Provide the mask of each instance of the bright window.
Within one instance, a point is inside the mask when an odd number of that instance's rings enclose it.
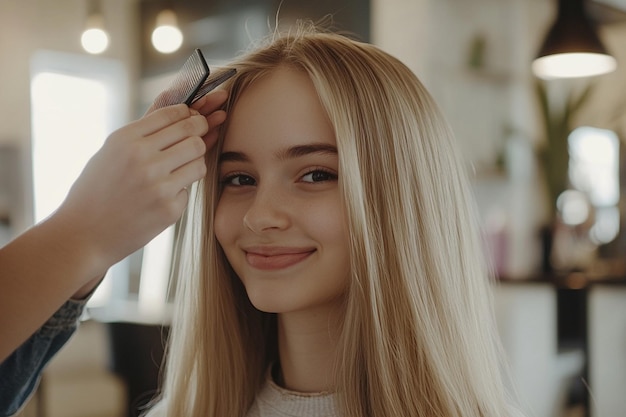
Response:
[[[619,139],[614,131],[589,127],[579,127],[572,132],[568,138],[570,159],[569,164],[569,179],[574,188],[584,193],[595,210],[594,217],[594,223],[589,232],[593,243],[601,244],[610,242],[617,237],[620,227],[620,218],[618,205],[620,197],[619,172]]]
[[[31,95],[32,153],[34,204],[35,222],[40,221],[51,214],[62,203],[70,188],[90,158],[103,144],[108,134],[126,122],[128,101],[126,81],[127,77],[125,67],[119,62],[104,58],[47,51],[40,51],[34,55],[31,64]],[[126,297],[128,290],[128,267],[124,261],[110,269],[109,273],[90,301],[91,305],[106,302],[112,297]]]
[[[33,77],[31,90],[32,108],[32,142],[35,222],[42,220],[53,212],[63,201],[69,190],[89,159],[102,145],[111,127],[106,124],[106,109],[109,96],[105,83],[100,80],[49,72],[40,72]]]

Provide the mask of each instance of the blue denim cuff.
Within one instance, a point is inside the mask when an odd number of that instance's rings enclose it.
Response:
[[[14,415],[25,404],[36,388],[43,370],[49,361],[62,347],[76,330],[81,315],[87,302],[88,298],[84,300],[69,300],[37,331],[5,360],[0,365],[0,417],[6,417]]]
[[[75,330],[89,298],[82,300],[67,300],[64,304],[38,331],[40,337],[45,338],[54,338],[60,333]]]

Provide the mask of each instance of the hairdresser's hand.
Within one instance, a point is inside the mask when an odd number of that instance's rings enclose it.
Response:
[[[209,126],[216,126],[222,124],[226,117],[226,113],[222,110],[218,110],[224,103],[228,96],[228,92],[221,90],[216,90],[198,99],[191,107],[206,117]],[[219,134],[218,129],[210,129],[207,134],[203,138],[209,150],[216,142]]]
[[[226,91],[222,90],[216,90],[206,95],[205,95],[192,104],[190,107],[206,117],[209,126],[216,126],[222,123],[225,118],[225,112],[217,109],[223,105],[228,95]],[[209,149],[216,141],[218,134],[218,129],[211,129],[203,138]],[[156,110],[155,105],[161,96],[169,94],[169,90],[165,90],[157,97],[152,105],[148,109],[145,114],[146,116]]]
[[[218,109],[226,99],[226,92],[219,92],[206,97],[191,109],[182,104],[156,110],[116,131],[109,136],[103,146],[88,163],[85,169],[73,186],[66,200],[54,215],[57,221],[62,221],[70,234],[84,245],[81,249],[93,265],[93,278],[103,275],[110,266],[142,247],[163,230],[178,220],[188,202],[187,186],[204,176],[206,172],[204,155],[208,145],[213,145],[217,134],[217,128],[225,120],[225,113]]]

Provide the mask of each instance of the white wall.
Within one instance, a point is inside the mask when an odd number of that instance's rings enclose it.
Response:
[[[432,45],[430,41],[431,23],[430,14],[431,0],[371,0],[371,37],[373,42],[402,61],[425,81],[424,77],[427,77],[429,57]]]
[[[590,393],[593,415],[599,417],[606,417],[623,415],[626,408],[626,397],[623,391],[626,386],[626,289],[622,286],[600,285],[594,285],[590,291],[588,300],[589,306],[588,316],[589,324],[590,356],[589,361],[590,377]]]
[[[548,0],[479,0],[470,2],[451,0],[372,0],[372,41],[399,58],[415,71],[437,101],[456,134],[459,147],[475,180],[476,192],[482,215],[486,218],[497,214],[507,225],[506,274],[510,276],[527,276],[537,270],[540,256],[535,230],[542,216],[540,197],[532,156],[532,140],[536,129],[531,98],[532,91],[531,84],[530,63],[541,33],[537,28],[547,25],[550,17],[550,5]],[[471,70],[467,65],[472,41],[480,35],[485,41],[484,66],[478,70]],[[515,152],[516,163],[508,177],[499,172],[493,173],[498,153]],[[512,139],[505,131],[511,125],[528,134],[509,146],[507,140]]]

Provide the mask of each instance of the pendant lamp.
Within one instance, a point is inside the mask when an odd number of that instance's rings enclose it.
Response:
[[[171,8],[162,10],[157,16],[156,21],[156,26],[152,33],[151,39],[153,45],[157,51],[166,54],[172,53],[178,50],[181,46],[183,42],[183,35],[179,27],[176,13]]]
[[[81,43],[86,52],[93,54],[99,54],[105,51],[109,44],[109,36],[105,28],[104,19],[100,2],[100,0],[91,0],[88,2],[87,19],[84,32],[81,37]]]
[[[557,17],[549,31],[537,57],[532,64],[532,69],[536,76],[545,79],[586,77],[604,74],[614,71],[618,65],[615,58],[609,54],[599,38],[594,24],[585,12],[584,0],[558,0],[558,12]]]

